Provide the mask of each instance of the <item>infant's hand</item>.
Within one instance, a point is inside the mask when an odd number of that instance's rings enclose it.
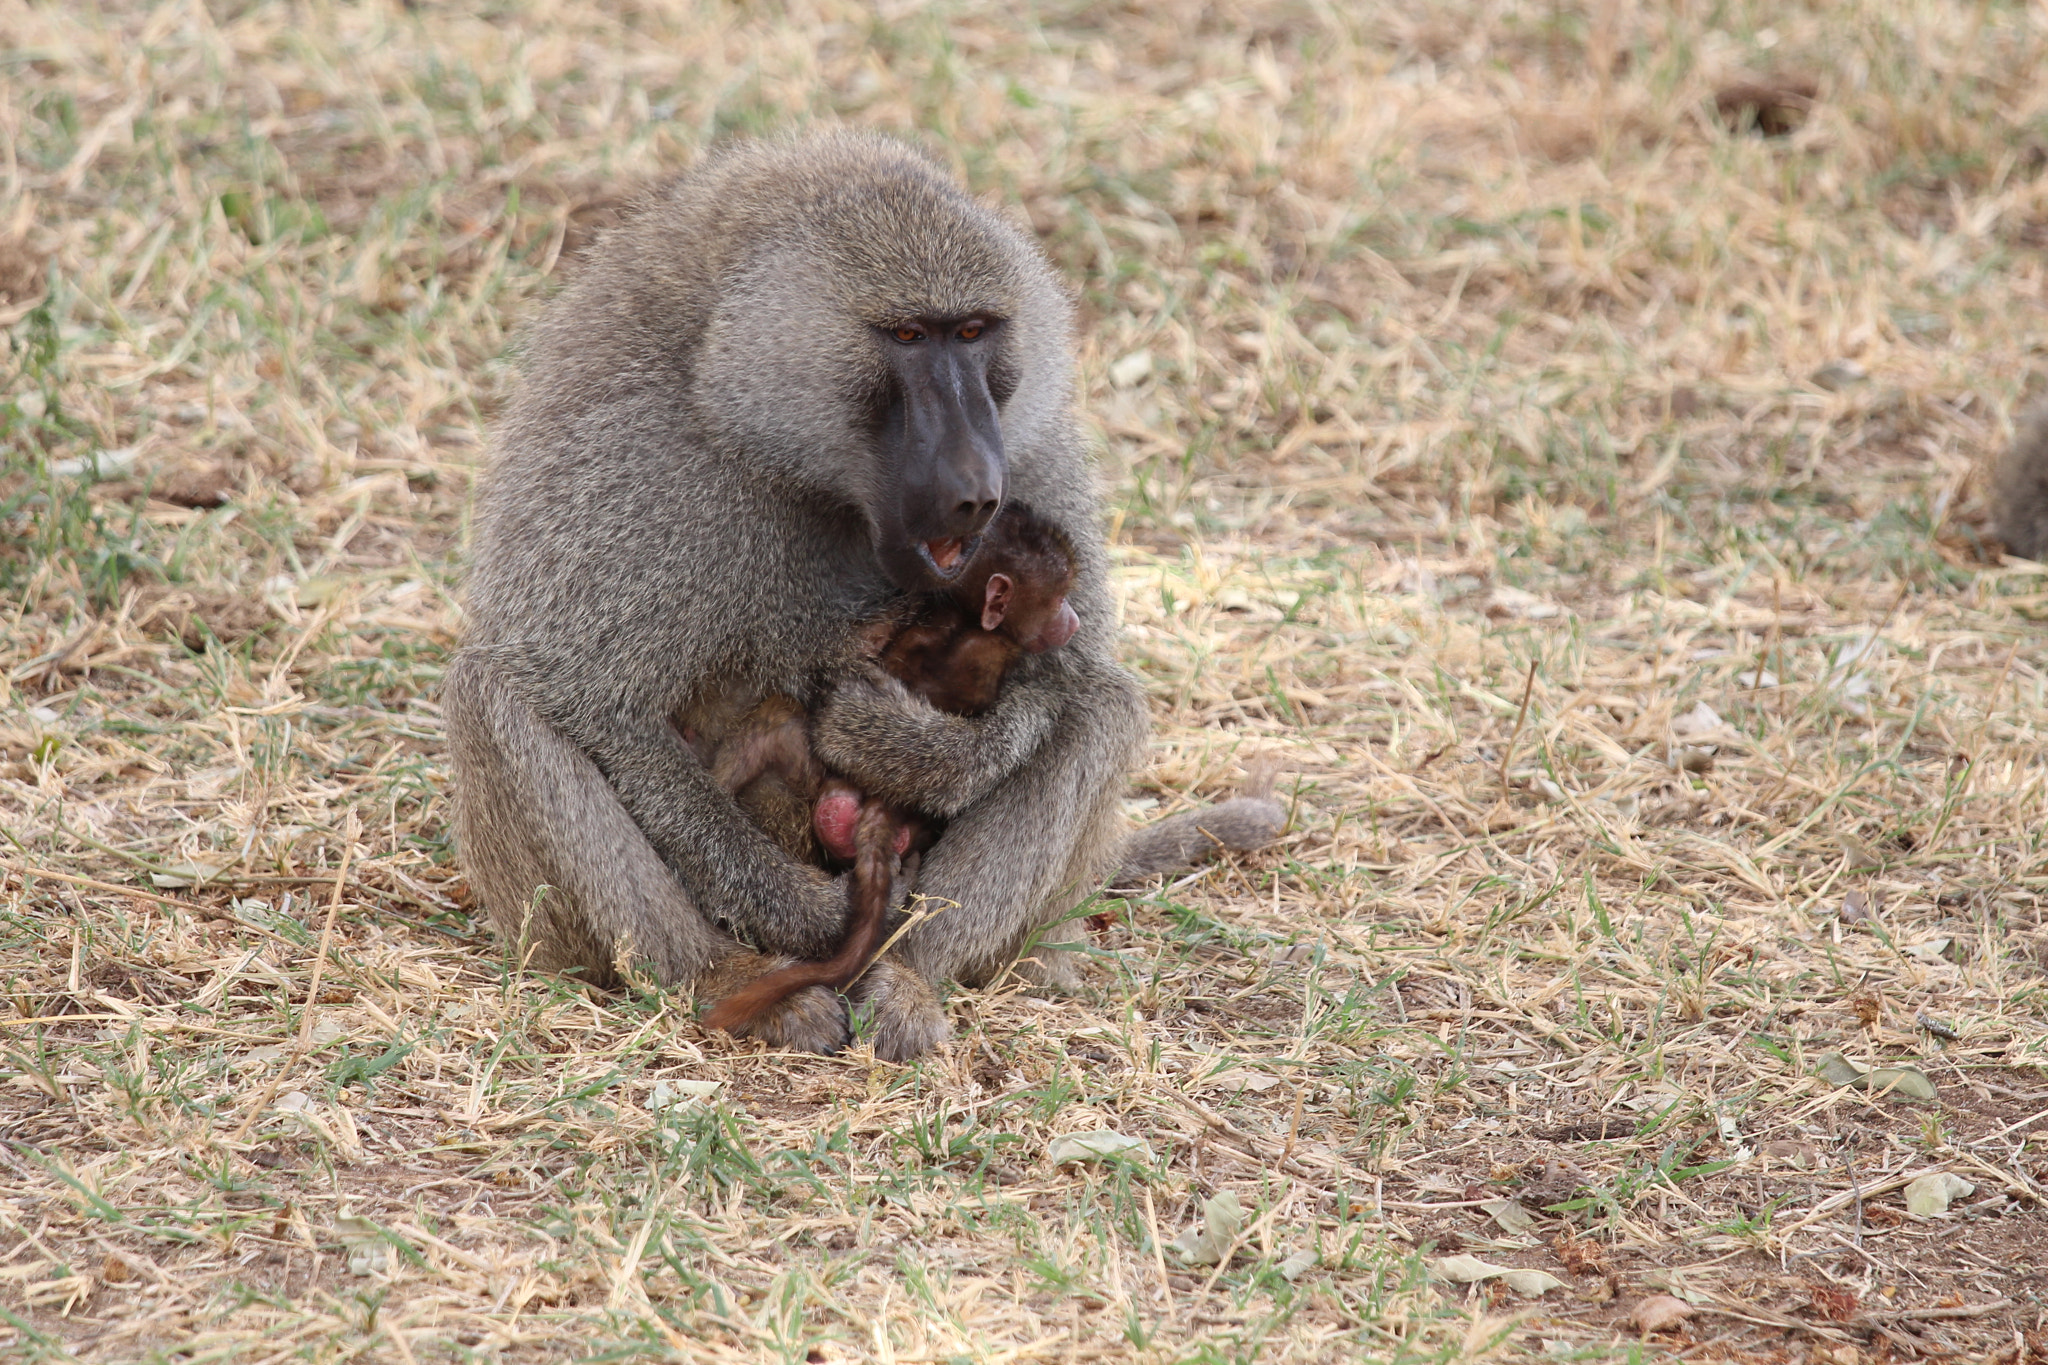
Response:
[[[900,628],[901,623],[892,617],[885,617],[859,628],[855,635],[855,649],[857,654],[871,660],[878,658],[887,647]]]

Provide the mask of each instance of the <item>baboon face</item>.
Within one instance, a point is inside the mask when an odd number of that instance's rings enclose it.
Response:
[[[1063,646],[1079,628],[1078,615],[1067,599],[1076,575],[1072,549],[1063,534],[1019,501],[1006,506],[986,532],[978,559],[951,590],[952,598],[971,620],[978,618],[982,630],[1005,635],[1028,652],[1037,653]]]
[[[850,135],[819,140],[794,161],[771,146],[733,151],[706,174],[723,178],[708,198],[730,217],[689,226],[706,240],[684,252],[649,228],[639,260],[674,263],[679,280],[704,267],[708,314],[700,320],[687,293],[671,311],[675,336],[700,338],[689,357],[693,404],[723,452],[747,473],[861,514],[881,576],[910,594],[946,591],[960,582],[1008,488],[1013,457],[1028,480],[1040,452],[1039,438],[1064,427],[1070,394],[1070,309],[1056,277],[1030,237],[969,198],[938,166],[896,144]],[[648,310],[658,333],[663,310]]]
[[[982,621],[982,629],[1006,633],[1029,653],[1040,653],[1063,646],[1078,629],[1080,619],[1065,595],[1066,583],[1054,587],[1027,579],[1020,582],[1005,574],[992,574],[987,586]]]
[[[876,404],[879,477],[874,484],[878,505],[871,510],[880,561],[893,582],[908,590],[932,589],[955,581],[974,558],[983,531],[995,515],[1005,494],[1006,464],[998,404],[1007,395],[1002,354],[1003,319],[983,314],[963,317],[912,316],[872,328],[884,379]]]

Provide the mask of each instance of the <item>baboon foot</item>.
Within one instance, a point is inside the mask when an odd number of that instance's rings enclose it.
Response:
[[[809,986],[798,990],[745,1024],[731,1029],[734,1037],[757,1039],[772,1049],[831,1054],[843,1049],[851,1036],[846,1001],[837,993],[822,986]],[[793,959],[746,953],[727,960],[698,980],[696,993],[700,1003],[713,1003],[769,971],[788,965]]]
[[[830,1054],[843,1050],[850,1036],[846,1003],[837,993],[821,986],[810,986],[796,992],[741,1029],[736,1036],[757,1038],[772,1049]]]
[[[1035,994],[1069,996],[1079,993],[1085,985],[1078,955],[1065,949],[1041,944],[1022,956],[1016,964],[1017,974],[1033,987]]]
[[[950,1026],[932,986],[919,973],[897,960],[886,957],[874,964],[849,990],[856,1014],[864,1019],[863,1035],[871,1042],[878,1059],[901,1063],[921,1056],[950,1037]]]

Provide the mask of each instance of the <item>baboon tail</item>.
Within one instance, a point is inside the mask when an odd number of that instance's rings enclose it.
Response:
[[[2013,555],[2037,561],[2048,559],[2048,401],[2022,415],[2012,444],[1993,469],[1993,517],[1997,533]]]
[[[1277,838],[1286,822],[1286,809],[1267,793],[1241,795],[1207,807],[1173,815],[1129,833],[1120,849],[1109,886],[1128,886],[1155,875],[1188,870],[1227,851],[1250,851],[1267,846]]]

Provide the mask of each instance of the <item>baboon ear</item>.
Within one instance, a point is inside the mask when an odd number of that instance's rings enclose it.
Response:
[[[988,579],[985,591],[985,598],[981,621],[982,630],[994,631],[1001,625],[1006,615],[1014,585],[1013,581],[1007,574],[993,573]]]

